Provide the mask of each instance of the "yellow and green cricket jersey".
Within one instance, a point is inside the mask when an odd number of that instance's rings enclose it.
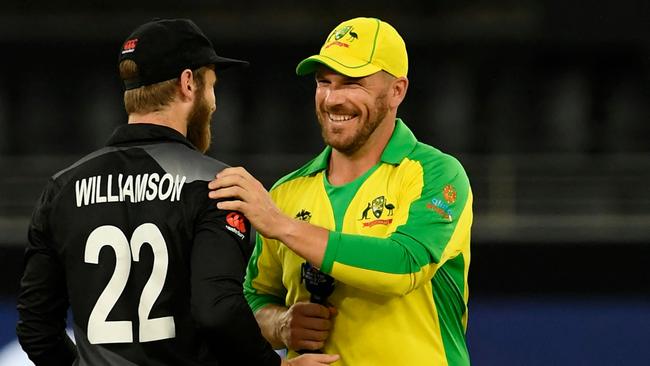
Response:
[[[330,230],[329,240],[321,270],[335,278],[337,286],[328,301],[339,310],[323,352],[341,354],[341,359],[336,365],[370,366],[385,365],[435,365],[464,366],[470,363],[465,338],[468,293],[467,280],[470,257],[470,230],[472,222],[472,194],[466,173],[456,159],[418,141],[402,121],[397,119],[394,132],[377,165],[356,180],[342,186],[329,185],[326,174],[331,148],[327,147],[321,154],[301,168],[278,181],[271,191],[272,198],[284,213]],[[254,312],[270,303],[288,306],[300,301],[309,301],[309,294],[301,280],[301,265],[305,261],[280,242],[258,236],[256,248],[249,263],[244,289],[247,300]],[[289,357],[297,355],[290,350]]]

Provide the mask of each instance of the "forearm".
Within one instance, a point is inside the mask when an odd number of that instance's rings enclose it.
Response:
[[[281,338],[282,320],[283,315],[287,312],[287,308],[283,306],[272,304],[268,304],[260,309],[255,313],[255,317],[264,337],[272,346],[275,349],[285,348],[286,346]]]
[[[329,230],[299,220],[295,220],[285,216],[283,222],[278,225],[279,229],[275,238],[283,243],[301,257],[304,258],[317,267],[320,268],[323,262],[328,242]]]

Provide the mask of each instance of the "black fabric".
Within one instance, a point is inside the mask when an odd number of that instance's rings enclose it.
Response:
[[[138,65],[139,77],[123,81],[126,90],[132,89],[176,78],[185,69],[194,69],[211,64],[215,66],[216,70],[221,70],[234,66],[246,66],[249,62],[222,57],[217,55],[210,41],[194,22],[188,19],[155,19],[136,28],[123,44],[118,57],[118,64],[125,60],[132,60]]]
[[[227,165],[198,153],[176,130],[159,126],[136,124],[119,127],[109,141],[109,146],[89,155],[56,175],[49,181],[34,211],[29,230],[29,244],[25,254],[25,268],[18,300],[19,319],[17,333],[22,347],[36,365],[71,365],[106,365],[232,365],[236,364],[279,365],[280,359],[263,337],[243,296],[242,285],[246,264],[252,250],[250,238],[251,226],[232,219],[240,213],[219,210],[208,196],[207,181]],[[156,329],[141,329],[141,323],[173,318],[174,334]],[[66,315],[69,306],[73,315],[76,349],[65,333]],[[97,334],[113,336],[111,341],[92,339]],[[111,322],[131,322],[124,329]],[[103,323],[110,329],[98,332]]]

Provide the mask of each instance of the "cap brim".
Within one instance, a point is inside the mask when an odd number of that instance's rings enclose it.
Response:
[[[351,57],[339,57],[336,59],[321,55],[315,55],[305,59],[298,64],[296,68],[297,75],[303,76],[315,72],[318,67],[324,65],[341,74],[351,77],[364,77],[375,73],[381,71],[381,68],[370,63]]]
[[[240,60],[222,57],[220,56],[216,56],[210,59],[211,63],[215,65],[215,70],[222,70],[230,68],[238,68],[245,67],[249,66],[249,62],[247,61]]]

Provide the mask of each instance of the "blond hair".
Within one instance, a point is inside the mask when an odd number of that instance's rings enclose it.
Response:
[[[144,114],[159,111],[170,104],[175,99],[177,91],[179,78],[176,78],[137,88],[124,91],[124,104],[127,114],[135,113]],[[137,64],[132,60],[124,60],[119,65],[120,79],[125,80],[136,78],[140,75]],[[194,79],[198,90],[202,90],[204,86],[204,75],[208,67],[202,67],[194,71]]]

